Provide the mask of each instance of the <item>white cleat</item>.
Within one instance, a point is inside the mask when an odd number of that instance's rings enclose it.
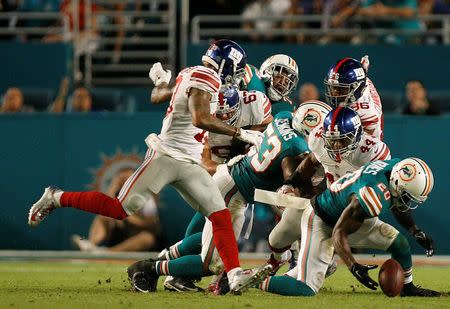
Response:
[[[35,203],[33,205],[29,210],[28,223],[30,226],[35,227],[52,212],[55,208],[59,207],[53,195],[55,192],[60,190],[59,188],[50,186],[46,188],[41,198]]]
[[[272,270],[272,265],[268,264],[257,268],[245,270],[241,270],[236,273],[232,278],[229,283],[230,288],[230,292],[234,294],[239,294],[244,291],[251,287],[255,287],[265,279],[269,275]]]

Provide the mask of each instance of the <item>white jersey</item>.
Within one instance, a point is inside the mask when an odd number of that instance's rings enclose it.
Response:
[[[271,115],[271,104],[269,99],[264,93],[257,91],[239,91],[240,107],[240,113],[234,126],[241,128],[247,126],[260,124],[267,120]],[[211,156],[212,160],[218,163],[223,163],[227,160],[230,153],[233,137],[221,134],[209,133],[208,141],[211,151]]]
[[[374,85],[371,80],[367,78],[367,85],[361,97],[354,103],[350,105],[350,108],[356,112],[357,112],[361,120],[362,125],[365,131],[374,137],[381,140],[383,132],[382,131],[383,127],[382,108],[380,97]]]
[[[158,150],[166,153],[176,159],[184,161],[200,163],[204,140],[207,135],[206,131],[196,127],[192,123],[192,118],[188,103],[188,93],[191,88],[199,89],[208,92],[213,96],[212,101],[217,97],[221,84],[221,80],[216,72],[203,66],[195,66],[183,70],[178,74],[171,100],[164,119],[161,131],[157,139],[153,138],[149,143]],[[152,139],[148,138],[146,141]]]
[[[328,187],[336,180],[347,173],[355,171],[368,162],[380,160],[389,160],[391,157],[389,148],[384,142],[364,132],[362,133],[361,140],[357,149],[345,159],[340,162],[334,161],[329,155],[325,148],[324,138],[322,138],[323,126],[318,126],[309,134],[308,145],[311,151],[324,168]]]

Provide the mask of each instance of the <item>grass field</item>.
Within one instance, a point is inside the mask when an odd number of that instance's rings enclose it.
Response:
[[[415,283],[444,292],[444,296],[436,299],[414,298],[387,298],[379,290],[374,292],[358,285],[349,272],[341,266],[336,273],[327,280],[321,293],[314,297],[285,297],[271,294],[252,289],[241,296],[215,296],[202,293],[182,294],[163,291],[161,278],[157,293],[144,294],[132,293],[124,271],[128,264],[90,262],[34,262],[0,262],[0,308],[191,308],[206,308],[210,309],[229,308],[257,308],[274,309],[297,308],[342,308],[346,307],[361,308],[383,308],[387,307],[402,308],[450,308],[450,267],[428,266],[416,267],[414,273]],[[206,277],[200,285],[206,286],[209,281]]]

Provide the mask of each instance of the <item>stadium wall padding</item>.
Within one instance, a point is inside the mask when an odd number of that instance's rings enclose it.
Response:
[[[57,93],[61,80],[66,76],[71,76],[72,66],[72,48],[70,44],[60,43],[54,43],[44,44],[40,43],[0,42],[0,65],[1,69],[0,80],[0,93],[3,93],[8,87],[43,88],[54,89]]]
[[[58,209],[38,227],[34,229],[27,226],[28,208],[40,197],[45,186],[53,184],[67,190],[81,191],[90,189],[88,185],[101,178],[104,186],[108,183],[107,174],[114,170],[120,162],[121,155],[137,153],[143,156],[147,148],[144,142],[145,137],[151,132],[159,132],[163,113],[140,113],[139,114],[105,113],[56,115],[44,114],[1,115],[0,120],[0,139],[2,143],[0,154],[0,194],[2,198],[0,217],[0,249],[70,249],[69,238],[71,234],[87,235],[89,226],[93,216],[73,209]],[[385,119],[385,139],[394,157],[417,156],[429,163],[435,175],[435,187],[428,201],[416,211],[415,216],[420,227],[431,234],[435,240],[438,254],[450,254],[450,242],[448,238],[448,229],[450,213],[448,202],[450,178],[448,155],[450,148],[450,116],[434,117],[407,117],[388,115]],[[181,238],[193,212],[183,201],[173,189],[167,189],[162,192],[160,213],[163,228],[164,244],[167,245]],[[424,253],[414,243],[414,253]],[[388,215],[387,220],[392,223],[393,219]]]

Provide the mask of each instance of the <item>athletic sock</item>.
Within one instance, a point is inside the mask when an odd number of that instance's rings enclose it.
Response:
[[[59,202],[62,207],[70,207],[79,209],[88,212],[98,214],[116,219],[122,220],[128,216],[124,210],[120,201],[116,198],[114,199],[100,192],[64,192],[61,196]]]
[[[170,275],[176,277],[185,277],[194,278],[201,277],[206,275],[203,271],[203,263],[200,255],[189,255],[174,260],[166,261],[156,261],[156,271],[158,275]]]
[[[227,209],[223,209],[223,210],[215,212],[208,217],[212,224],[213,230],[213,235],[214,243],[223,262],[224,263],[225,271],[228,272],[233,269],[240,267],[238,255],[238,249],[237,244],[232,225],[230,211]]]
[[[307,285],[303,282],[295,279],[288,276],[272,276],[274,277],[269,277],[264,280],[258,287],[260,289],[271,293],[289,296],[314,296],[315,292]]]
[[[205,222],[206,221],[204,216],[198,212],[192,217],[192,218],[187,228],[185,233],[185,237],[186,237],[190,236],[199,232],[202,232]]]
[[[405,279],[404,283],[407,284],[413,281],[412,270],[412,260],[409,242],[406,237],[399,233],[396,238],[391,245],[387,250],[387,252],[390,252],[393,259],[395,259],[402,266],[405,275]]]

